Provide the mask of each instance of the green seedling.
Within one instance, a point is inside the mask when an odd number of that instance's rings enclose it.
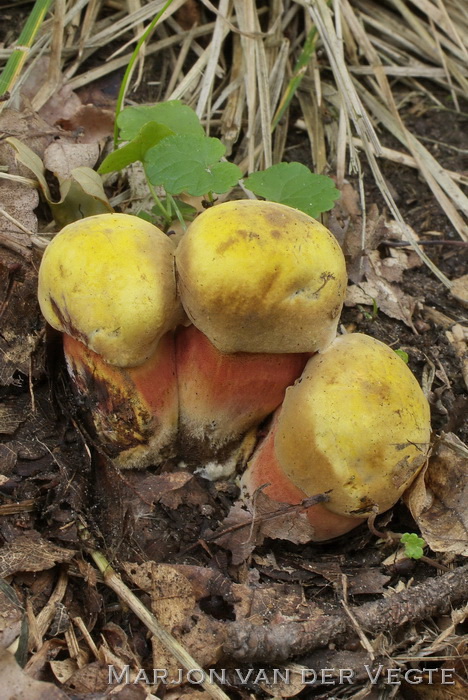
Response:
[[[409,360],[409,356],[407,352],[401,349],[397,349],[393,351],[406,363],[404,364],[408,364]]]
[[[378,315],[378,311],[379,311],[377,302],[375,298],[372,298],[372,312],[368,312],[363,306],[359,305],[357,305],[358,310],[363,314],[366,319],[370,321],[374,321],[377,317]]]
[[[405,554],[408,558],[415,559],[421,559],[423,556],[423,547],[427,546],[424,539],[420,537],[415,533],[406,533],[401,536],[400,541],[404,546],[404,550]]]
[[[183,224],[187,212],[178,196],[182,194],[204,197],[211,204],[215,195],[225,193],[237,185],[243,174],[238,166],[225,160],[225,146],[219,139],[206,136],[198,117],[192,109],[175,100],[151,106],[140,106],[124,108],[117,116],[118,143],[124,144],[105,158],[99,169],[101,175],[122,169],[137,161],[142,161],[149,189],[156,203],[157,216],[162,216],[165,225],[169,226],[175,215]],[[314,174],[305,166],[299,163],[281,163],[249,176],[243,184],[257,196],[299,209],[316,218],[323,212],[331,209],[339,193],[330,177]]]

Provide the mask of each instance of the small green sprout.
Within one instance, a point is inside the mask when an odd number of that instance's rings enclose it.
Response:
[[[393,351],[402,359],[405,364],[408,364],[409,360],[409,356],[407,352],[401,349],[397,349]]]
[[[405,554],[408,558],[415,559],[420,559],[423,555],[423,548],[426,544],[425,540],[417,535],[416,533],[406,533],[401,536],[400,541],[405,547]]]

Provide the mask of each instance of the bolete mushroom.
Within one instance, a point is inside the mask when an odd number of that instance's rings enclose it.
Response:
[[[52,241],[44,253],[39,272],[39,300],[42,312],[50,325],[64,334],[64,349],[68,368],[76,390],[88,407],[102,448],[113,458],[117,467],[145,467],[160,460],[163,449],[174,441],[178,422],[178,404],[173,331],[184,315],[177,297],[174,264],[174,247],[170,239],[155,226],[137,217],[123,214],[104,214],[83,219],[66,226]]]
[[[329,502],[308,508],[307,517],[315,529],[315,540],[320,541],[343,534],[359,524],[375,510],[382,512],[392,507],[410,484],[427,459],[431,432],[429,405],[416,379],[402,359],[391,348],[370,337],[357,333],[338,337],[323,353],[316,354],[308,362],[301,377],[287,390],[282,406],[278,410],[269,433],[254,453],[242,478],[242,490],[251,495],[267,483],[264,492],[275,501],[283,503],[300,503],[305,497],[328,492]]]
[[[321,224],[298,210],[279,204],[254,200],[231,201],[208,209],[191,224],[179,244],[176,254],[179,294],[185,310],[196,329],[184,329],[177,334],[177,360],[179,391],[181,440],[187,444],[208,446],[208,453],[216,458],[228,446],[240,441],[247,431],[271,413],[281,402],[286,388],[300,373],[311,354],[326,347],[335,336],[346,287],[346,272],[343,254],[333,235]]]

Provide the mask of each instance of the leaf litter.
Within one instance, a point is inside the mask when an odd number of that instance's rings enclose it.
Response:
[[[386,552],[365,530],[325,548],[304,543],[300,512],[275,543],[271,508],[261,500],[249,509],[236,500],[235,486],[215,489],[201,479],[179,472],[134,478],[130,494],[112,495],[120,502],[105,524],[95,515],[102,501],[93,492],[87,436],[75,431],[76,417],[62,402],[58,417],[43,409],[45,367],[44,330],[34,299],[35,274],[28,262],[47,242],[47,232],[36,224],[37,188],[32,186],[42,173],[24,169],[8,148],[7,173],[22,180],[2,179],[12,190],[2,207],[11,215],[1,241],[10,252],[2,257],[2,348],[0,373],[6,397],[25,394],[29,400],[7,406],[3,422],[1,531],[11,582],[17,591],[32,590],[44,571],[45,597],[29,617],[32,624],[60,595],[73,619],[72,627],[45,637],[42,648],[32,654],[25,673],[7,651],[1,657],[3,679],[23,698],[84,696],[151,697],[147,687],[108,688],[106,663],[151,667],[162,650],[147,643],[145,626],[121,611],[117,597],[109,597],[95,568],[84,560],[76,522],[81,517],[90,518],[97,535],[108,526],[114,536],[101,542],[119,561],[145,573],[140,582],[148,603],[164,618],[168,600],[174,600],[176,612],[168,612],[168,628],[179,618],[182,638],[198,627],[202,632],[190,642],[195,653],[217,655],[209,629],[228,629],[231,618],[274,627],[284,619],[313,621],[323,610],[312,605],[317,598],[332,610],[342,598],[390,593],[389,584],[410,591],[413,574],[421,582],[435,573],[423,565],[396,574],[383,567]],[[441,94],[450,93],[456,107],[463,104],[462,92],[466,87],[466,25],[457,2],[424,3],[416,15],[412,4],[390,2],[382,6],[362,0],[336,4],[333,18],[322,2],[315,9],[320,38],[330,59],[311,57],[297,94],[299,106],[311,99],[317,120],[304,119],[308,139],[300,156],[323,165],[328,161],[343,173],[343,160],[357,167],[360,148],[368,160],[392,218],[383,213],[381,197],[367,184],[367,202],[362,201],[363,187],[353,175],[341,187],[342,197],[330,215],[330,224],[344,241],[353,292],[357,296],[343,315],[343,329],[360,330],[407,348],[412,369],[426,377],[436,431],[454,429],[462,437],[463,393],[466,389],[466,316],[463,310],[463,248],[457,265],[449,245],[433,248],[443,283],[450,276],[452,298],[416,264],[413,249],[432,228],[464,240],[462,180],[460,165],[421,145],[424,135],[407,135],[393,106],[393,95],[411,105],[410,91],[419,95],[413,107],[429,102],[433,110],[446,109]],[[214,134],[220,125],[232,147],[238,133],[241,141],[234,146],[235,162],[245,171],[283,154],[289,118],[272,135],[268,122],[288,84],[284,65],[293,63],[302,46],[304,9],[300,3],[271,6],[266,33],[250,3],[233,3],[228,22],[215,12],[201,27],[192,23],[205,11],[194,3],[177,3],[147,48],[145,62],[162,51],[166,65],[177,68],[170,97],[198,106]],[[45,121],[39,124],[33,111],[20,127],[18,113],[2,112],[1,132],[25,142],[40,159],[62,125],[56,160],[45,165],[71,182],[66,160],[72,151],[85,159],[75,167],[88,167],[97,142],[110,133],[112,104],[99,107],[74,92],[129,59],[126,55],[84,70],[80,61],[98,51],[112,35],[152,18],[155,2],[122,11],[116,25],[85,2],[87,22],[77,24],[78,4],[65,16],[79,41],[69,46],[68,76],[61,54],[54,54],[62,87],[40,108]],[[418,527],[437,559],[456,572],[463,572],[458,557],[466,552],[466,530],[463,486],[466,482],[466,448],[451,436],[443,438],[407,499],[414,521],[400,505],[392,516],[410,528]],[[380,148],[370,121],[358,132],[359,144],[349,137],[357,106],[379,123],[378,140],[385,130],[397,138],[448,217],[449,225],[440,213],[431,225],[401,224],[400,209],[415,219],[415,205],[390,188],[418,188],[406,173],[386,168],[395,154]],[[453,622],[439,643],[440,631],[415,622],[414,650],[423,656],[441,652],[462,673],[463,638]],[[359,672],[370,657],[357,650],[343,651],[339,648],[299,656],[305,667],[355,667]],[[369,630],[374,651],[403,664],[412,647],[402,633],[387,634],[385,644]],[[293,580],[301,566],[282,563],[282,555],[288,550],[317,571],[305,586]],[[80,201],[84,192],[107,205],[92,183],[77,179],[70,199]],[[197,59],[196,71],[177,62],[174,47],[182,40]],[[460,627],[466,617],[466,597],[455,598],[454,619]],[[230,70],[222,58],[227,34],[232,33],[234,59]],[[333,62],[330,53],[341,30],[347,54]],[[62,689],[31,677],[50,668]],[[166,697],[202,696],[207,693],[183,688],[167,692]],[[302,687],[289,685],[272,691],[284,697]],[[26,557],[37,571],[15,569]],[[30,97],[43,87],[39,69]],[[22,611],[18,608],[11,630],[16,635]],[[349,557],[362,556],[357,576]],[[217,41],[211,62],[205,41]],[[231,528],[222,547],[215,534]],[[366,695],[366,680],[362,676],[356,693]],[[97,620],[104,612],[122,624]],[[87,587],[91,607],[83,602],[83,586]],[[378,157],[386,178],[380,177],[374,156]],[[282,80],[256,80],[269,73]],[[393,246],[409,239],[412,249]],[[41,415],[41,431],[30,428]],[[457,676],[456,691],[465,692]],[[90,142],[92,149],[74,148]],[[235,691],[246,698],[245,687]]]

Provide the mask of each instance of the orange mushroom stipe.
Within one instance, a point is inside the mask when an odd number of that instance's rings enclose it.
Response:
[[[204,334],[194,326],[180,327],[176,333],[176,360],[179,396],[179,439],[182,453],[188,462],[217,462],[226,459],[235,467],[235,449],[249,430],[259,424],[281,404],[285,391],[300,375],[310,357],[310,353],[288,353],[278,354],[256,353],[223,353],[216,349]]]
[[[275,416],[270,430],[258,447],[250,461],[248,467],[241,480],[241,490],[244,495],[254,495],[258,488],[271,499],[281,504],[287,504],[296,505],[308,498],[307,494],[293,484],[281,468],[276,455],[274,442],[279,413],[279,409]],[[323,504],[317,504],[306,508],[304,512],[292,517],[306,517],[314,529],[314,541],[325,541],[339,536],[348,532],[361,523],[363,519],[333,513]]]
[[[168,332],[163,337],[149,359],[138,367],[124,368],[111,365],[105,362],[102,357],[68,334],[63,334],[63,344],[67,366],[75,392],[83,400],[90,415],[94,432],[103,451],[111,457],[118,468],[141,468],[160,463],[165,458],[173,455],[178,423],[178,401],[176,375],[174,333]]]

